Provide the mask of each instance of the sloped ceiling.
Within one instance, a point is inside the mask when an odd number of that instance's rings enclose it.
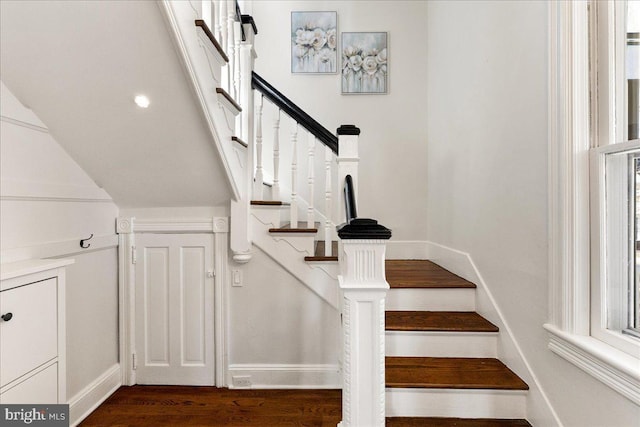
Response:
[[[26,107],[30,107],[49,128],[53,136],[93,179],[111,195],[119,207],[218,206],[228,204],[231,192],[219,156],[212,143],[211,136],[157,4],[152,1],[2,1],[0,5],[0,78]],[[139,109],[132,100],[136,94],[146,94],[152,102],[148,109]]]

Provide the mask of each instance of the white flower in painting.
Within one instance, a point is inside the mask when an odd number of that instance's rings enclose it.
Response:
[[[296,44],[304,46],[311,46],[314,42],[314,32],[310,31],[297,30],[296,35]]]
[[[357,54],[358,51],[357,48],[356,48],[352,46],[348,46],[343,49],[343,55],[348,58],[349,58]]]
[[[382,74],[386,75],[387,73],[387,65],[385,64],[381,65],[380,64],[379,70]]]
[[[387,62],[387,49],[385,48],[377,54],[376,58],[376,62],[379,64],[386,64]]]
[[[362,57],[359,55],[354,55],[349,58],[350,64],[349,64],[352,69],[356,72],[360,70],[363,62]]]
[[[319,59],[322,63],[327,63],[331,61],[334,56],[334,54],[332,50],[328,48],[325,47],[320,51],[318,55]]]
[[[313,47],[318,51],[326,44],[327,40],[325,32],[320,28],[316,28],[313,33],[314,36],[313,41]]]
[[[328,30],[326,34],[327,38],[327,46],[331,49],[336,49],[337,43],[337,39],[336,30],[337,29],[333,28]]]
[[[372,75],[376,72],[377,68],[378,65],[374,56],[367,56],[364,60],[362,64],[362,68],[368,73]]]

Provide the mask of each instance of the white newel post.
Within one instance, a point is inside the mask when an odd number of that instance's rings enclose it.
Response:
[[[389,286],[385,278],[385,256],[386,240],[390,238],[392,232],[371,219],[355,219],[338,231],[341,240],[339,285],[342,292],[343,362],[342,421],[338,426],[345,427],[383,427],[385,423],[385,299]]]
[[[355,200],[358,200],[358,167],[359,159],[358,142],[360,129],[353,125],[342,125],[337,130],[339,151],[337,160],[338,164],[338,188],[341,193],[338,197],[339,201],[339,218],[343,218],[345,214],[345,205],[344,198],[342,194],[346,175],[351,175],[353,179]]]

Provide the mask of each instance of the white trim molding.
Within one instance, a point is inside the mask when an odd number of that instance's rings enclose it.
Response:
[[[231,364],[228,371],[229,389],[279,389],[283,388],[290,389],[340,389],[342,380],[339,365],[335,364]]]
[[[69,401],[70,418],[69,425],[75,427],[81,422],[99,406],[121,386],[121,378],[120,365],[116,363],[95,380],[73,396]]]
[[[549,332],[549,348],[554,352],[615,390],[636,404],[640,406],[640,367],[638,359],[614,348],[594,338],[587,336],[582,336],[566,333],[552,324],[544,324],[545,329]]]
[[[549,195],[549,280],[550,284],[549,301],[551,322],[572,333],[589,334],[589,159],[590,137],[589,104],[589,25],[588,2],[580,0],[573,2],[558,1],[550,3],[549,12],[550,27],[549,50],[549,177],[548,185]]]

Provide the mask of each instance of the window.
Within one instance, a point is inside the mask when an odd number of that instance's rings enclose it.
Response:
[[[640,340],[638,336],[640,267],[639,250],[640,200],[636,196],[640,191],[640,157],[638,89],[639,60],[637,43],[640,30],[640,5],[636,2],[594,0],[586,2],[550,2],[550,165],[549,169],[550,275],[550,317],[545,327],[549,332],[549,349],[640,405]]]
[[[640,165],[640,141],[629,141],[638,138],[639,95],[638,76],[640,72],[638,33],[640,29],[640,7],[637,2],[600,2],[592,4],[593,16],[590,36],[592,40],[591,63],[591,91],[592,115],[595,119],[592,128],[600,130],[592,133],[591,196],[591,316],[590,331],[592,336],[633,356],[640,354],[640,336],[638,332],[638,260],[636,245],[638,225],[636,213],[637,176],[636,170]]]

